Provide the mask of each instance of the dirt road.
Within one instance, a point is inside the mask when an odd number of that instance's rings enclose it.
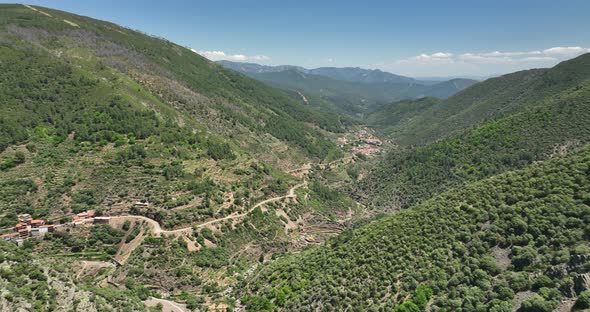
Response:
[[[142,216],[132,215],[111,217],[111,220],[115,221],[119,220],[126,221],[126,220],[133,221],[146,221],[153,232],[156,236],[167,235],[190,233],[192,232],[194,227],[201,228],[220,222],[244,217],[257,208],[266,204],[290,198],[296,198],[295,190],[299,188],[307,185],[307,181],[296,185],[289,189],[286,195],[275,197],[261,201],[247,210],[240,213],[236,212],[224,217],[212,220],[196,225],[174,230],[166,230],[162,229],[159,223],[152,219]]]

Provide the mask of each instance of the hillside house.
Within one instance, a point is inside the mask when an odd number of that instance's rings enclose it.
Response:
[[[18,230],[18,236],[22,238],[29,236],[29,230],[27,229],[20,229],[22,230]]]
[[[31,229],[35,229],[45,225],[45,221],[40,219],[35,219],[37,220],[31,220],[30,225]]]
[[[93,220],[95,216],[95,211],[93,210],[87,210],[89,211],[79,213],[75,215],[72,217],[72,221],[74,225],[78,225],[90,222],[93,222]]]
[[[19,232],[17,231],[23,230],[27,230],[29,226],[27,223],[20,222],[16,224],[14,228],[14,231]]]
[[[54,228],[53,225],[44,225],[37,228],[32,228],[30,232],[30,235],[33,237],[43,236],[49,232],[53,232]]]
[[[14,233],[15,232],[11,233],[3,234],[0,236],[3,240],[8,241],[16,241],[18,239],[19,235],[19,233]]]
[[[20,214],[22,215],[18,215],[17,219],[18,217],[19,222],[29,224],[32,220],[32,218],[30,214]]]

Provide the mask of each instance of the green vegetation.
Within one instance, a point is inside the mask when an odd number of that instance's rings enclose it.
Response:
[[[368,120],[377,120],[376,126],[384,129],[384,134],[389,136],[397,143],[404,146],[430,143],[442,138],[448,137],[458,133],[463,129],[475,126],[487,120],[506,116],[532,108],[543,105],[545,99],[577,86],[590,77],[590,54],[585,54],[575,58],[561,63],[551,69],[538,69],[518,72],[487,80],[474,85],[451,97],[427,108],[414,111],[406,109],[402,102],[402,112],[413,114],[405,118],[397,121],[395,115],[388,115],[388,112],[395,114],[400,112],[395,109],[396,104],[386,105],[371,115],[375,116]],[[391,124],[378,123],[383,119],[383,114],[394,120]],[[418,105],[424,104],[419,101]]]
[[[259,270],[243,285],[242,300],[251,311],[283,310],[312,311],[317,309],[358,311],[375,310],[419,311],[423,309],[432,291],[431,311],[504,311],[512,309],[512,300],[517,292],[531,290],[538,294],[523,303],[524,310],[538,311],[553,307],[563,296],[570,296],[570,289],[576,276],[588,271],[588,261],[590,254],[588,219],[590,215],[590,146],[578,152],[562,158],[535,164],[521,170],[507,173],[447,192],[416,206],[357,229],[346,231],[323,246],[311,248],[299,254],[287,256]]]
[[[529,164],[562,153],[590,141],[590,80],[546,98],[531,110],[488,122],[454,137],[422,147],[390,152],[371,172],[361,184],[361,188],[358,193],[371,199],[372,203],[379,207],[405,208],[450,188],[487,177],[515,168],[520,168]]]
[[[277,138],[297,145],[309,155],[324,158],[336,146],[306,122],[330,131],[340,131],[344,129],[337,116],[312,110],[281,92],[214,64],[186,48],[108,23],[45,8],[40,8],[52,16],[45,16],[21,5],[1,5],[0,26],[11,41],[3,43],[1,56],[12,59],[1,61],[6,90],[0,90],[14,98],[6,108],[12,111],[11,115],[1,114],[4,118],[0,135],[0,148],[28,139],[24,129],[33,128],[39,124],[56,126],[57,134],[62,137],[74,132],[83,140],[116,140],[112,131],[122,134],[134,133],[137,138],[144,138],[157,130],[158,123],[153,111],[137,111],[132,115],[123,114],[130,104],[109,96],[113,89],[99,88],[105,85],[98,78],[78,73],[69,66],[68,61],[81,65],[84,71],[106,75],[113,70],[128,77],[108,75],[116,89],[124,91],[123,98],[142,96],[145,103],[155,102],[152,107],[171,117],[179,111],[194,119],[188,122],[198,128],[204,126],[221,134],[240,133],[238,124],[248,129],[253,137],[267,132]],[[33,73],[25,70],[39,62],[47,68]],[[69,26],[63,19],[73,22],[83,30],[76,32],[68,31]],[[88,106],[72,106],[71,99],[86,99]],[[42,107],[39,118],[25,119],[28,111],[36,112]],[[41,50],[60,51],[67,62]],[[20,99],[23,90],[30,90],[25,97]],[[54,87],[65,85],[59,92],[55,92]],[[46,113],[52,113],[51,118],[45,117]],[[101,42],[98,46],[91,38]],[[61,103],[65,105],[57,106],[51,103]],[[40,101],[28,100],[28,96]],[[96,105],[102,105],[96,113]],[[120,83],[129,83],[123,88]],[[40,44],[44,49],[37,49]]]
[[[241,301],[250,311],[331,311],[510,311],[515,303],[524,311],[553,311],[564,298],[577,297],[576,310],[590,306],[589,292],[580,286],[580,278],[590,270],[590,122],[590,53],[548,69],[525,71],[487,80],[444,100],[428,97],[378,107],[386,97],[414,98],[427,94],[422,87],[410,87],[402,94],[386,88],[392,83],[363,83],[349,78],[359,69],[352,69],[339,80],[292,71],[260,77],[290,90],[280,91],[224,68],[179,45],[105,22],[50,9],[0,4],[0,216],[0,228],[10,229],[22,212],[53,222],[66,223],[72,214],[93,209],[100,215],[132,214],[149,217],[166,229],[185,229],[174,234],[155,236],[146,222],[62,227],[38,240],[29,238],[20,248],[0,241],[0,302],[15,310],[55,310],[142,311],[141,300],[164,294],[197,310],[219,302],[231,309]],[[353,157],[354,165],[338,164],[326,170],[314,165],[336,159],[345,153],[331,141],[363,120],[390,137],[397,146],[383,158]],[[276,168],[298,168],[304,163],[313,166],[295,196],[283,196],[301,180]],[[454,81],[428,88],[441,94],[468,86],[470,81]],[[372,210],[351,200],[342,190],[348,190]],[[392,216],[381,213],[407,207]]]
[[[13,310],[42,311],[53,311],[66,308],[77,310],[118,311],[147,311],[146,307],[142,304],[139,297],[135,293],[109,287],[101,288],[78,284],[73,281],[73,272],[71,268],[71,261],[65,258],[56,258],[38,255],[35,251],[35,241],[27,241],[23,247],[18,247],[10,243],[0,241],[0,287],[3,291],[1,300],[8,305],[3,307]]]

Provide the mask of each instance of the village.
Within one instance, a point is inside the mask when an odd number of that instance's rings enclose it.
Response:
[[[71,226],[78,226],[86,224],[106,224],[110,222],[110,217],[102,216],[97,216],[93,209],[73,215],[71,221],[63,224],[51,224],[45,220],[41,219],[33,219],[30,214],[24,214],[18,215],[18,223],[16,223],[11,232],[0,235],[1,239],[11,242],[21,246],[27,238],[41,238],[48,233],[55,231],[55,228]]]
[[[369,156],[379,154],[382,152],[383,141],[376,137],[373,130],[366,128],[362,128],[356,131],[348,133],[344,137],[339,137],[337,141],[340,148],[344,148],[351,145],[351,153],[354,155],[358,155]]]

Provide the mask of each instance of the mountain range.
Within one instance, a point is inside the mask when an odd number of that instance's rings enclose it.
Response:
[[[361,117],[365,113],[381,105],[404,99],[413,99],[428,96],[446,98],[477,82],[476,80],[458,78],[446,81],[422,81],[377,70],[371,70],[359,68],[344,68],[324,67],[313,69],[307,69],[295,66],[268,66],[249,63],[243,63],[227,61],[217,61],[225,67],[237,71],[247,76],[294,93],[293,97],[301,99],[303,95],[308,104],[321,110],[348,114],[353,117]]]

